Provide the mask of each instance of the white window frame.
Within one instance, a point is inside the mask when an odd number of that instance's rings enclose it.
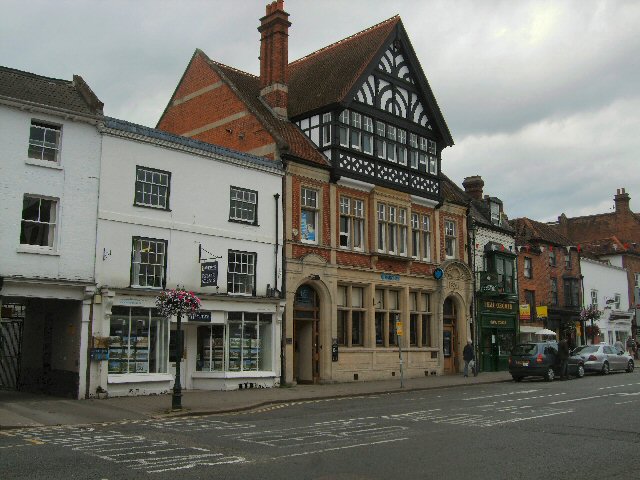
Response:
[[[614,296],[614,306],[616,310],[619,310],[620,308],[621,300],[621,296],[619,293],[615,293]]]
[[[256,287],[256,275],[257,253],[251,252],[232,250],[228,250],[227,280],[227,294],[231,295],[246,296],[254,296]]]
[[[58,229],[59,209],[59,199],[41,195],[25,194],[23,197],[23,206],[21,214],[20,241],[21,246],[28,248],[51,251],[55,250],[57,246]],[[25,230],[27,226],[33,226],[39,229],[46,229],[47,244],[43,245],[36,243],[23,242],[23,235],[26,240]],[[29,199],[37,201],[37,215],[33,218],[25,219],[25,202]],[[44,214],[43,209],[43,202],[47,202],[49,208],[48,217],[48,221],[43,220]],[[38,237],[42,236],[39,233]]]
[[[345,249],[351,249],[361,251],[364,249],[364,202],[361,200],[340,195],[339,243],[339,247]]]
[[[532,277],[532,259],[529,257],[524,257],[523,262],[523,274],[524,278],[531,279]]]
[[[431,222],[431,217],[428,215],[421,215],[421,224],[422,250],[421,250],[423,261],[431,261]]]
[[[258,220],[257,217],[258,193],[257,191],[234,186],[230,186],[230,199],[229,220],[232,221],[256,225]]]
[[[590,293],[591,299],[591,305],[595,306],[597,309],[598,303],[598,290],[594,289],[592,289]]]
[[[300,205],[301,203],[300,220],[300,238],[303,243],[318,244],[319,230],[318,226],[319,208],[319,190],[305,186],[301,186],[301,190]],[[313,218],[313,232],[309,232],[309,218]],[[305,219],[304,227],[303,226],[303,219]]]
[[[322,119],[322,140],[323,146],[331,145],[332,141],[331,133],[332,127],[331,123],[332,123],[332,112],[328,112],[323,114]]]
[[[42,121],[35,119],[31,119],[27,154],[29,159],[49,163],[60,164],[60,154],[62,134],[62,126]],[[32,135],[35,129],[42,132],[42,139],[37,139]],[[45,154],[53,152],[53,158],[45,158]],[[51,135],[54,137],[52,140]]]
[[[136,171],[134,205],[139,206],[167,210],[169,209],[171,173],[169,172],[138,165]]]
[[[457,239],[456,222],[447,218],[444,222],[445,232],[445,258],[450,259],[457,258]]]
[[[132,239],[131,272],[130,281],[132,287],[140,287],[161,289],[165,287],[166,283],[167,256],[168,244],[168,240],[134,236]],[[140,281],[141,277],[145,278],[143,282]],[[143,254],[149,255],[143,258]],[[145,272],[143,272],[143,265]]]

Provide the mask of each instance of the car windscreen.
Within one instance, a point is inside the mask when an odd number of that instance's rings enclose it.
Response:
[[[593,353],[597,352],[599,347],[597,346],[589,345],[585,345],[587,346],[581,346],[576,348],[573,352],[573,354],[580,354],[580,355]]]
[[[512,351],[512,355],[534,355],[537,351],[537,349],[536,344],[519,344],[514,347]]]

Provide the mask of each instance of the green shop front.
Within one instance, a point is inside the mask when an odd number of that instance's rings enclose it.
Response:
[[[508,360],[510,353],[516,342],[518,331],[517,301],[490,299],[480,297],[478,301],[478,348],[481,371],[508,371]]]

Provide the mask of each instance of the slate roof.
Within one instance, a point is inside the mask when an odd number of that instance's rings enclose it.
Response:
[[[605,255],[630,254],[635,254],[640,255],[640,243],[636,242],[630,243],[621,241],[617,236],[613,236],[603,239],[585,242],[580,243],[581,250],[594,256],[597,257]]]
[[[525,245],[531,243],[541,243],[550,244],[556,246],[572,246],[574,242],[557,232],[552,226],[524,217],[510,220],[509,224],[515,229],[516,245]]]
[[[110,129],[146,137],[167,143],[171,143],[191,149],[199,150],[206,153],[211,153],[264,167],[282,169],[282,163],[278,161],[274,161],[263,157],[241,152],[224,147],[190,138],[169,133],[156,129],[110,117],[104,117],[104,126]]]
[[[385,41],[400,21],[399,15],[391,18],[323,48],[288,64],[289,82],[288,115],[293,118],[306,112],[310,112],[325,106],[338,103],[344,99],[346,95],[374,58],[382,46],[386,46]]]
[[[468,205],[470,201],[470,198],[465,192],[443,173],[441,171],[441,191],[443,199],[449,202],[454,203],[460,205]]]
[[[75,74],[72,81],[63,80],[46,77],[6,67],[0,66],[0,97],[11,99],[36,105],[89,116],[102,115],[103,111],[103,105],[86,83],[80,76]]]
[[[277,116],[264,104],[259,95],[260,89],[260,82],[259,77],[211,60],[205,53],[197,49],[196,54],[201,54],[211,67],[243,101],[248,108],[256,115],[265,127],[275,138],[284,155],[289,154],[317,165],[329,167],[331,162],[316,149],[315,145],[300,130],[297,126],[288,120]]]

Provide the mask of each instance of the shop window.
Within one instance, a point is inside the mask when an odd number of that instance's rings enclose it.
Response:
[[[197,352],[196,371],[219,372],[225,370],[225,359],[226,355],[224,337],[224,325],[199,326],[197,330]]]
[[[388,347],[397,345],[396,324],[401,318],[400,312],[399,291],[393,290],[376,289],[374,298],[375,314],[376,345],[382,347]]]
[[[113,307],[110,322],[108,374],[133,374],[166,373],[168,364],[168,339],[169,335],[168,320],[160,314],[157,310],[137,307]]]
[[[338,286],[338,315],[337,319],[338,325],[338,344],[346,347],[361,346],[364,344],[364,323],[365,319],[364,300],[364,288],[353,286]]]
[[[247,371],[272,371],[272,352],[273,330],[272,314],[260,314],[253,312],[228,312],[228,341],[227,345],[228,357],[228,371],[232,372]]]
[[[431,328],[430,296],[428,293],[414,292],[410,292],[410,326],[409,330],[410,340],[410,345],[418,347],[431,347],[431,337],[432,339]]]

